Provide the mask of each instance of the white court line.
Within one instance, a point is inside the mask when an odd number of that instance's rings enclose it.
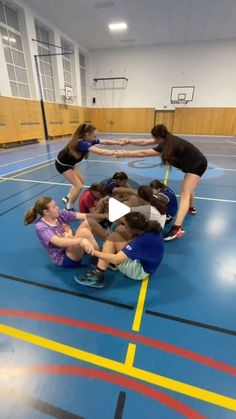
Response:
[[[0,179],[4,179],[10,181],[14,181],[25,182],[41,184],[47,184],[59,186],[71,186],[71,184],[65,183],[61,183],[45,181],[41,181],[25,179],[19,179],[13,178],[15,179],[10,178],[0,177]],[[214,201],[219,202],[236,203],[236,200],[232,200],[216,198],[204,197],[195,196],[194,198],[196,199],[203,200]],[[91,186],[89,185],[84,185],[83,188],[88,188]],[[178,197],[179,197],[179,195],[175,195]]]
[[[54,160],[56,160],[54,158],[32,165],[23,167],[23,168],[6,173],[5,173],[1,175],[0,176],[6,176],[11,175],[11,174],[20,172],[38,165],[53,161]],[[80,163],[80,164],[88,162],[102,163],[105,164],[118,164],[121,162],[116,160],[115,159],[111,161],[107,160],[99,160],[93,159],[89,159],[87,160],[82,160]],[[214,168],[214,170],[223,170],[221,169],[228,171],[236,171],[236,169],[215,168]],[[215,155],[213,156],[217,156],[221,157],[221,155]],[[236,156],[228,156],[230,157],[236,157]],[[229,155],[225,155],[227,156]]]
[[[222,157],[234,157],[235,159],[236,155],[232,155],[228,154],[227,155],[221,154],[205,154],[205,156],[209,156]]]
[[[35,155],[37,156],[30,157],[23,159],[15,161],[1,165],[0,164],[0,168],[4,167],[25,161],[34,159],[45,156],[49,154],[55,153],[59,151],[57,150],[53,150],[55,151],[51,151],[40,155]]]
[[[212,201],[223,202],[232,203],[236,203],[236,200],[231,200],[216,198],[204,197],[194,196],[194,199],[205,200]],[[175,195],[178,197],[181,195]]]
[[[236,169],[229,168],[217,167],[212,169],[215,170],[219,170],[230,171],[234,171],[232,172],[236,171]]]
[[[71,184],[55,182],[46,181],[42,181],[26,179],[20,179],[14,178],[0,177],[0,180],[13,181],[24,182],[40,184],[58,185],[61,186],[70,186],[71,188]]]
[[[234,142],[230,140],[227,139],[226,141],[229,143],[236,145],[236,142]]]
[[[0,176],[6,176],[10,175],[14,173],[20,172],[33,167],[46,163],[49,163],[55,160],[55,158],[51,159],[48,160],[44,161],[43,161],[39,163],[24,167],[20,169],[16,170],[6,173],[5,173],[1,175]]]
[[[38,165],[53,161],[56,159],[54,158],[32,165],[23,167],[24,168],[19,169],[6,173],[5,173],[1,175],[0,176],[6,176],[11,175],[11,174],[20,172]],[[90,162],[109,163],[118,164],[118,161],[110,161],[96,160],[83,160],[79,163],[81,164],[83,163]]]

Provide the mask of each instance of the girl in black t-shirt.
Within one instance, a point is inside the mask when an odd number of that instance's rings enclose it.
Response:
[[[104,145],[124,145],[122,140],[114,141],[116,140],[103,140],[97,139],[97,130],[92,124],[81,124],[76,130],[68,144],[59,152],[56,158],[55,163],[56,168],[59,173],[64,175],[67,180],[69,181],[72,186],[67,196],[62,199],[65,204],[67,210],[72,210],[75,202],[84,183],[84,179],[79,170],[75,169],[75,165],[87,157],[89,152],[101,155],[110,156],[115,155],[113,150],[100,149],[94,146],[101,144]]]
[[[193,202],[194,198],[194,191],[200,179],[207,167],[207,159],[199,149],[189,142],[170,133],[164,125],[160,124],[153,127],[151,132],[153,139],[149,140],[126,140],[126,144],[145,145],[158,144],[155,148],[151,149],[128,151],[117,151],[115,154],[117,158],[130,157],[139,157],[143,158],[148,157],[160,156],[163,163],[164,164],[170,165],[182,170],[185,175],[181,187],[179,208],[177,213],[176,220],[169,233],[165,238],[166,242],[183,236],[185,232],[181,226],[188,211],[194,215],[196,212]]]

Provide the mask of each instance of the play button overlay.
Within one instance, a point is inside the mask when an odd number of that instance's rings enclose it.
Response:
[[[129,213],[131,210],[128,206],[124,204],[113,198],[110,198],[108,204],[108,211],[109,221],[111,222],[115,222],[115,221]]]

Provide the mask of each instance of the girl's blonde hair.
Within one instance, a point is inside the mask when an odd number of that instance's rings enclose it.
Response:
[[[24,219],[24,224],[26,225],[31,224],[36,220],[38,215],[43,216],[43,211],[47,209],[50,202],[52,202],[53,199],[50,197],[42,197],[38,199],[37,200],[32,208],[31,206],[31,208],[26,212]]]

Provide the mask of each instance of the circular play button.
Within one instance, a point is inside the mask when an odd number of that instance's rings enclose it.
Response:
[[[117,195],[117,187],[113,192],[114,197],[112,196],[107,196],[101,199],[103,202],[99,209],[99,214],[106,214],[106,219],[102,220],[92,216],[92,212],[87,218],[87,221],[95,237],[99,237],[104,241],[108,240],[112,242],[128,242],[138,234],[138,227],[133,225],[130,229],[126,221],[126,215],[137,212],[143,216],[146,221],[153,219],[153,212],[158,211],[148,202],[152,200],[153,196],[152,190],[150,186],[144,185],[142,186],[133,180],[129,178],[127,186],[122,188],[122,193]],[[107,179],[99,183],[107,184],[108,180]]]
[[[116,221],[127,214],[131,211],[131,208],[116,199],[112,198],[110,198],[108,202],[108,214],[109,220],[110,222],[114,222]]]

